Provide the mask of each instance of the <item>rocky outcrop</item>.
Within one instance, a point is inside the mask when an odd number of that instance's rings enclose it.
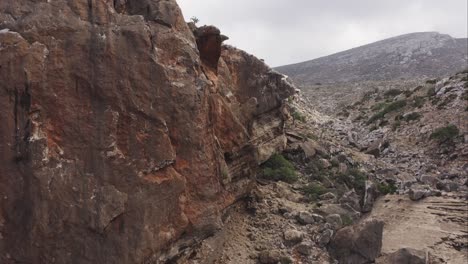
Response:
[[[283,149],[286,139],[283,133],[283,100],[295,90],[284,78],[254,57],[234,48],[220,46],[223,38],[217,30],[194,35],[185,22],[175,0],[144,0],[132,1],[78,0],[64,1],[5,0],[0,2],[0,150],[0,191],[3,197],[0,206],[0,263],[118,263],[152,263],[176,256],[181,250],[218,229],[222,210],[247,193],[258,166],[274,152]]]
[[[346,227],[339,230],[330,245],[330,254],[340,262],[338,263],[353,264],[361,264],[373,262],[380,254],[382,246],[383,222],[373,219],[366,220],[354,226]]]

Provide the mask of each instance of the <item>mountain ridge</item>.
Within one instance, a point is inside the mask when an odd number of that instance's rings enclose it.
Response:
[[[277,67],[275,69],[287,75],[299,84],[306,85],[321,83],[330,83],[390,80],[402,78],[407,79],[434,77],[449,74],[461,69],[467,64],[468,42],[466,38],[454,38],[449,35],[436,32],[416,32],[397,36],[364,45],[315,59]],[[434,67],[434,64],[445,65],[447,67]]]

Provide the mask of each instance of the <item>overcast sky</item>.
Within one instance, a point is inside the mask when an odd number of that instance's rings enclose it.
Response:
[[[194,15],[200,19],[199,25],[212,24],[220,28],[222,32],[230,38],[227,43],[247,51],[266,61],[270,66],[277,66],[304,61],[327,55],[383,39],[407,33],[427,31],[436,31],[460,38],[467,38],[467,15],[468,9],[467,0],[177,0],[187,20]]]

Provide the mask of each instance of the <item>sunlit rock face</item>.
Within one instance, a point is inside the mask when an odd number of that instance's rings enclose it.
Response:
[[[172,257],[185,247],[217,230],[221,225],[221,211],[247,193],[251,187],[259,164],[284,147],[285,139],[283,132],[284,111],[282,102],[295,90],[282,75],[274,72],[260,60],[239,50],[221,45],[224,38],[219,31],[211,32],[204,42],[187,27],[176,1],[150,0],[48,0],[1,0],[0,5],[0,166],[0,263],[153,263]]]

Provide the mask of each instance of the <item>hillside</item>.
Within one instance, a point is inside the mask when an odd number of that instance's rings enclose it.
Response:
[[[383,40],[324,57],[304,62],[279,67],[275,69],[290,77],[300,85],[307,86],[320,83],[324,84],[350,82],[375,81],[386,81],[400,79],[413,79],[444,76],[460,70],[467,65],[468,48],[467,39],[457,39],[447,35],[434,32],[423,32],[403,35]]]

